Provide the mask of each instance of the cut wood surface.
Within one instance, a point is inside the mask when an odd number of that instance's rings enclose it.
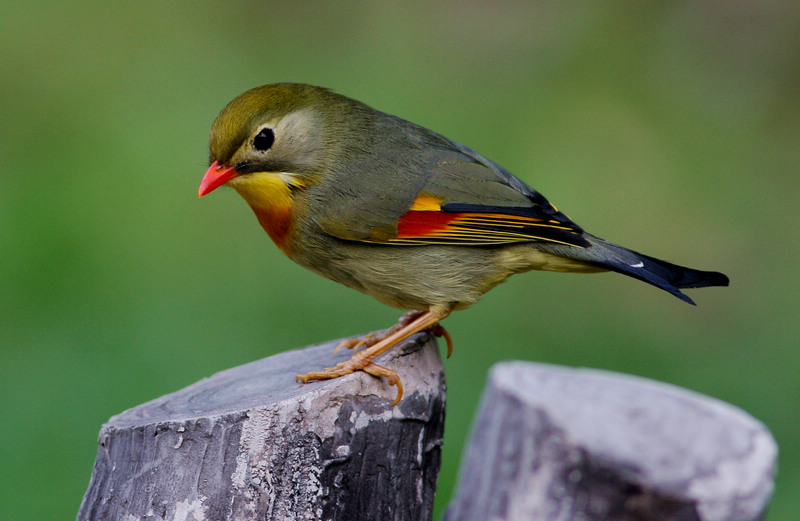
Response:
[[[101,429],[93,474],[78,515],[78,520],[267,520],[429,520],[440,462],[444,415],[445,384],[441,360],[435,340],[423,332],[377,360],[398,371],[405,387],[405,398],[395,407],[391,406],[397,391],[383,380],[360,372],[331,381],[297,384],[294,375],[329,366],[350,356],[346,349],[335,358],[330,355],[336,342],[284,353],[225,371],[178,391],[114,416]]]
[[[735,406],[670,385],[621,374],[510,361],[493,367],[460,474],[460,486],[445,516],[445,521],[568,520],[750,521],[761,519],[772,493],[777,449],[773,438],[765,426]]]

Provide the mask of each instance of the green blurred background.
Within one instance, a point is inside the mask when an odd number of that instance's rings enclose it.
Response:
[[[768,424],[781,446],[780,467],[770,520],[796,519],[800,506],[800,320],[798,167],[800,163],[800,8],[796,2],[514,2],[363,2],[267,2],[5,3],[0,11],[0,158],[0,344],[0,506],[9,520],[71,519],[75,515],[89,479],[100,425],[115,413],[183,387],[209,374],[281,351],[389,326],[399,312],[303,270],[282,256],[235,193],[225,189],[199,201],[195,192],[207,165],[207,132],[216,114],[230,99],[250,87],[281,80],[323,85],[440,132],[498,161],[536,188],[589,231],[642,252],[694,267],[724,271],[732,278],[732,287],[690,291],[695,308],[637,281],[616,275],[525,274],[490,292],[478,306],[446,319],[457,345],[447,364],[449,406],[436,518],[450,498],[464,444],[489,366],[501,360],[518,359],[622,371],[677,384],[733,403]]]

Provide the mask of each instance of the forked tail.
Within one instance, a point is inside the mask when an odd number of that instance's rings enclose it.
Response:
[[[694,305],[694,301],[679,290],[683,288],[696,288],[712,286],[728,286],[729,280],[727,276],[719,272],[703,271],[681,266],[645,255],[614,244],[587,234],[587,238],[592,246],[583,251],[592,254],[592,263],[646,282],[670,293],[684,301]]]
[[[539,244],[539,249],[629,276],[641,280],[666,291],[686,302],[695,305],[694,301],[679,290],[683,288],[697,288],[711,286],[728,286],[730,280],[723,273],[697,270],[674,264],[633,251],[588,234],[583,234],[590,246],[583,248],[549,243]]]

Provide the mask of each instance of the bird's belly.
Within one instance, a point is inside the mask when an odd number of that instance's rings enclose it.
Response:
[[[449,311],[468,307],[475,303],[488,291],[504,281],[512,274],[533,270],[572,272],[596,272],[604,269],[559,255],[540,250],[535,243],[481,247],[432,245],[421,246],[381,245],[339,240],[327,237],[324,241],[289,254],[296,262],[330,279],[367,294],[388,305],[403,309],[436,309]]]
[[[341,241],[333,241],[321,249],[313,248],[314,256],[300,254],[293,257],[296,262],[328,278],[367,294],[388,305],[403,309],[429,309],[433,307],[450,310],[468,307],[478,301],[484,293],[507,278],[514,271],[496,263],[498,253],[495,248],[477,248],[449,246],[388,246]]]

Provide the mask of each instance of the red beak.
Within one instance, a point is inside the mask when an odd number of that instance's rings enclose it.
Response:
[[[239,175],[239,174],[234,167],[228,167],[221,165],[215,160],[209,167],[202,180],[198,190],[198,197],[201,197],[211,192]]]

